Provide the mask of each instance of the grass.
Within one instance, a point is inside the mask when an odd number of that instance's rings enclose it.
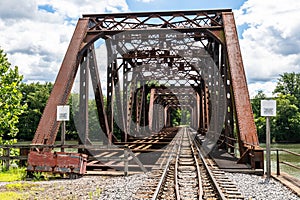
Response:
[[[28,196],[25,195],[17,192],[9,191],[3,191],[5,192],[0,192],[0,199],[3,200],[15,200],[24,199],[28,199]]]
[[[37,185],[27,183],[17,182],[18,183],[13,183],[5,185],[6,189],[9,190],[14,190],[21,191],[31,189],[31,188],[36,186]]]
[[[24,180],[26,177],[26,169],[24,168],[14,168],[7,171],[4,171],[0,172],[0,182],[8,182]]]
[[[35,183],[28,183],[21,180],[25,180],[27,174],[26,172],[26,168],[12,168],[12,169],[5,171],[0,169],[0,182],[9,182],[8,184],[4,185],[0,188],[0,200],[10,200],[31,199],[30,197],[37,192],[42,192],[46,189],[43,187],[41,187]],[[48,176],[41,173],[34,173],[33,176],[34,176],[33,181],[47,180]]]
[[[28,191],[44,191],[44,188],[39,187],[35,184],[26,183],[22,182],[17,182],[15,183],[10,183],[4,186],[5,187],[5,191],[1,191],[0,194],[0,199],[3,200],[10,200],[29,199],[29,195]]]

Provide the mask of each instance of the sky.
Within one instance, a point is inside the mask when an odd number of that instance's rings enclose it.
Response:
[[[250,96],[253,97],[259,90],[263,90],[266,95],[271,96],[280,75],[286,72],[300,72],[300,0],[294,0],[183,0],[79,0],[0,0],[0,48],[6,52],[11,65],[19,67],[20,74],[24,75],[24,82],[54,82],[65,54],[78,19],[84,14],[95,14],[127,12],[186,10],[195,10],[228,8],[233,9],[238,32]]]

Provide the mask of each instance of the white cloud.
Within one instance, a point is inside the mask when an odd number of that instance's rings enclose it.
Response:
[[[243,38],[240,41],[241,49],[243,57],[246,74],[250,85],[260,87],[265,87],[267,83],[271,82],[274,83],[281,73],[287,72],[300,72],[300,38],[299,34],[300,28],[300,15],[298,14],[300,9],[300,1],[296,0],[278,0],[272,1],[248,0],[242,5],[240,9],[235,12],[236,23],[240,28],[247,27],[242,34]],[[265,84],[254,84],[255,81],[269,81]]]
[[[264,95],[265,93],[267,97],[271,97],[273,96],[273,92],[277,84],[276,82],[269,81],[267,82],[257,82],[248,84],[248,88],[250,97],[252,98],[256,95],[257,95],[259,91],[263,91]]]
[[[0,48],[4,50],[7,54],[9,59],[13,66],[17,65],[21,74],[23,74],[25,81],[54,81],[68,46],[76,24],[78,19],[84,14],[127,11],[128,7],[125,0],[115,0],[111,1],[105,0],[74,0],[70,1],[66,0],[28,0],[24,1],[14,0],[8,1],[0,1]],[[47,6],[43,9],[39,9],[40,6]],[[52,9],[47,11],[47,9]]]

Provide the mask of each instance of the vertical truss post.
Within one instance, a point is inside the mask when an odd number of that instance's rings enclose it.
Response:
[[[194,130],[195,128],[196,130],[197,116],[197,105],[195,105],[192,107],[191,118],[191,124]]]
[[[124,122],[124,127],[125,129],[123,138],[122,136],[122,140],[123,142],[127,142],[128,133],[127,126],[128,126],[127,119],[127,112],[128,94],[129,80],[128,73],[131,69],[130,65],[129,64],[126,60],[123,59],[123,104]]]
[[[127,123],[126,121],[127,126],[126,129],[127,133],[131,133],[131,127],[132,117],[134,98],[134,94],[136,86],[136,80],[134,77],[133,80],[131,82],[129,94],[129,98],[127,102],[127,115],[126,119]],[[127,137],[126,140],[124,141],[127,141]]]
[[[150,96],[149,111],[149,127],[150,131],[153,131],[153,127],[154,123],[153,125],[154,108],[155,93],[155,89],[153,87],[150,92]]]
[[[196,92],[196,114],[195,112],[196,116],[196,121],[195,128],[199,134],[201,123],[201,103],[200,105],[201,101],[200,96],[198,92]]]
[[[88,110],[89,90],[89,72],[88,68],[89,64],[89,60],[86,54],[83,58],[80,68],[80,91],[79,96],[80,94],[79,101],[79,125],[78,130],[80,135],[81,143],[85,145],[88,143],[89,133]]]
[[[136,98],[136,130],[138,134],[141,134],[140,128],[142,116],[143,107],[144,103],[143,100],[144,102],[144,93],[145,87],[143,83],[140,84],[142,85],[138,91],[137,89]]]
[[[168,120],[168,106],[165,106],[164,109],[164,127],[169,127]]]
[[[164,114],[164,110],[162,106],[163,105],[159,106],[158,113],[159,111],[159,117],[158,130],[157,128],[158,132],[164,125],[164,121],[165,115]]]
[[[93,45],[88,51],[89,65],[90,72],[92,83],[95,96],[95,99],[97,107],[98,116],[100,124],[102,130],[107,137],[109,133],[110,132],[106,113],[103,98],[103,96],[98,68],[96,60],[96,57]]]
[[[126,134],[127,136],[127,132],[125,124],[125,120],[123,107],[122,103],[121,94],[121,88],[119,78],[119,73],[120,72],[116,71],[115,79],[114,83],[115,87],[115,91],[116,101],[118,124],[121,131],[121,140],[123,141],[125,137]]]
[[[114,70],[116,66],[116,60],[108,65],[107,76],[107,110],[108,124],[110,132],[109,131],[108,137],[108,141],[110,145],[112,142],[112,138],[114,127],[114,88]]]
[[[171,127],[172,126],[171,121],[172,123],[171,116],[171,110],[173,110],[169,107],[167,111],[167,127]]]

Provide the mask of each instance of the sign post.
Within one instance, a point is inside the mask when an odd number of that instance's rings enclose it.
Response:
[[[63,146],[65,143],[66,124],[66,121],[69,121],[69,110],[70,110],[68,105],[59,105],[61,106],[57,106],[57,121],[62,121],[61,132],[61,145]],[[61,151],[64,152],[64,148],[62,146]]]
[[[271,141],[270,136],[270,117],[272,116],[276,116],[276,100],[261,100],[261,116],[265,116],[266,118],[266,166],[267,178],[267,182],[269,182],[271,174],[271,167],[270,150],[270,145]]]

